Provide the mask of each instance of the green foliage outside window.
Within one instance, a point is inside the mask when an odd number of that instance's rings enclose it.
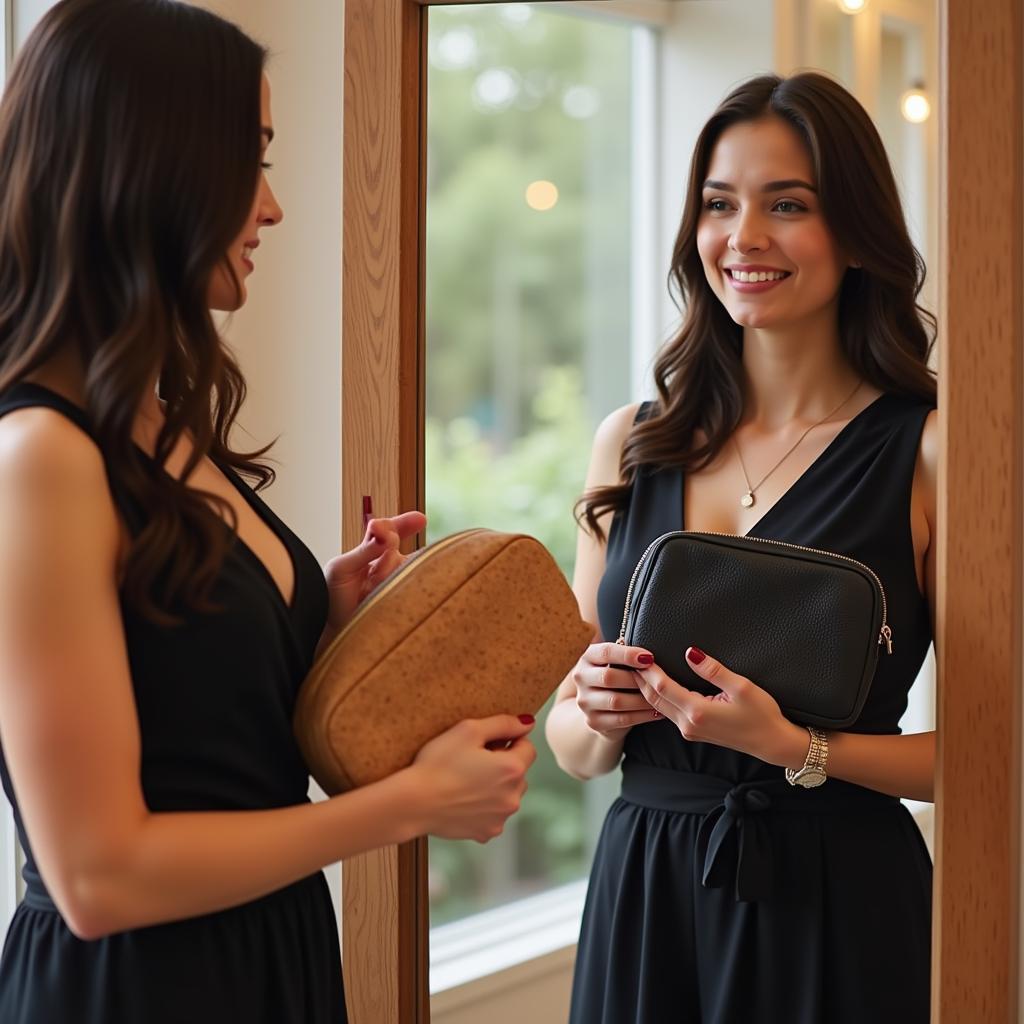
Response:
[[[631,31],[628,26],[515,4],[429,9],[426,287],[426,504],[428,541],[476,526],[534,535],[548,547],[567,576],[571,576],[577,532],[572,508],[582,491],[594,426],[603,415],[629,398],[631,155],[630,151]],[[435,925],[586,875],[595,827],[595,794],[559,770],[542,734],[544,711],[533,736],[538,752],[524,804],[500,838],[486,845],[432,840],[430,846],[431,923]],[[526,189],[538,180],[555,183],[559,199],[549,210],[530,208]]]
[[[550,550],[567,576],[571,575],[575,546],[575,526],[571,511],[582,490],[590,428],[576,367],[547,367],[541,377],[541,387],[530,409],[536,424],[531,433],[512,442],[504,453],[496,454],[473,420],[457,418],[446,426],[437,420],[428,420],[426,438],[429,472],[427,497],[428,539],[475,526],[532,534]],[[483,847],[473,843],[432,840],[430,846],[431,921],[434,926],[480,909],[481,893],[488,892],[488,903],[497,903],[581,876],[586,870],[585,816],[580,784],[559,770],[542,734],[543,711],[534,736],[539,756],[530,773],[530,789],[519,814],[509,822],[504,835]]]

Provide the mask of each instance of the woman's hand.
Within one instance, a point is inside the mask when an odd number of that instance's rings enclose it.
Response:
[[[630,647],[615,643],[602,642],[590,645],[580,658],[572,672],[572,679],[576,687],[576,702],[590,728],[602,736],[621,739],[633,726],[656,720],[661,717],[641,690],[637,673],[641,669],[654,667],[653,655],[641,648]]]
[[[536,757],[535,747],[526,736],[536,724],[533,715],[498,715],[486,719],[464,720],[423,746],[408,771],[419,774],[426,809],[426,832],[442,838],[471,839],[484,843],[500,834],[508,817],[517,811],[527,786],[525,776]]]
[[[324,570],[329,592],[329,607],[325,636],[333,636],[343,628],[362,599],[409,557],[399,551],[401,542],[424,529],[427,517],[418,511],[411,511],[389,518],[369,519],[361,545],[330,560]]]
[[[696,674],[720,689],[719,693],[707,696],[683,687],[654,665],[637,673],[640,691],[653,708],[676,725],[684,739],[711,743],[730,748],[779,766],[792,766],[795,751],[807,751],[807,732],[785,718],[773,697],[749,679],[733,672],[698,649],[690,646],[686,652],[687,662]]]

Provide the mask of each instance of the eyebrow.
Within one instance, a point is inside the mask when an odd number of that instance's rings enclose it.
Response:
[[[815,193],[817,191],[814,186],[800,179],[786,179],[768,182],[760,190],[765,193],[788,190],[794,188],[802,188]],[[735,187],[725,182],[709,179],[704,182],[703,188],[736,193]]]
[[[263,126],[261,129],[261,135],[265,135],[267,138],[266,140],[268,144],[273,140],[274,136],[274,131],[271,127],[267,126]]]

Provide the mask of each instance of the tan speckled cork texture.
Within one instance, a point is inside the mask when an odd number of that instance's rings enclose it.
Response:
[[[537,712],[591,642],[594,628],[581,619],[575,597],[550,553],[532,537],[480,529],[453,535],[422,550],[362,604],[353,619],[316,663],[299,693],[294,729],[312,775],[328,795],[379,780],[410,764],[423,744],[462,719]]]

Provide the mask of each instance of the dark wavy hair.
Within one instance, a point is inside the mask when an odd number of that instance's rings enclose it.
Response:
[[[165,624],[181,620],[175,609],[215,610],[209,595],[238,524],[227,502],[190,488],[164,471],[166,460],[186,431],[195,443],[184,478],[208,455],[267,486],[274,470],[256,461],[270,446],[248,454],[231,451],[227,437],[246,393],[244,378],[216,329],[208,305],[209,286],[218,267],[225,268],[241,302],[241,285],[226,256],[249,216],[260,174],[262,76],[267,52],[228,21],[178,0],[64,0],[48,11],[21,48],[0,105],[0,390],[7,389],[72,345],[85,369],[85,407],[106,462],[111,488],[142,508],[144,524],[131,543],[123,569],[122,596],[148,618]],[[141,402],[156,378],[167,411],[152,460],[135,447],[130,435]]]
[[[846,89],[821,73],[804,72],[789,76],[764,75],[746,81],[731,92],[711,116],[699,134],[691,162],[683,216],[674,247],[669,279],[670,289],[685,312],[681,328],[659,353],[654,372],[658,398],[650,417],[634,425],[623,446],[620,469],[624,484],[591,489],[577,502],[577,517],[598,539],[605,537],[597,518],[606,513],[624,508],[640,466],[699,470],[711,462],[740,423],[743,407],[742,327],[734,322],[709,285],[697,248],[697,230],[703,207],[702,192],[714,147],[726,128],[772,116],[781,118],[797,132],[810,153],[822,214],[838,246],[862,266],[848,269],[841,282],[838,307],[839,333],[843,352],[858,375],[882,391],[910,396],[935,404],[937,383],[928,363],[935,336],[935,318],[917,303],[926,268],[908,233],[894,177],[881,138],[866,111]],[[696,431],[704,433],[705,443],[696,444]]]

